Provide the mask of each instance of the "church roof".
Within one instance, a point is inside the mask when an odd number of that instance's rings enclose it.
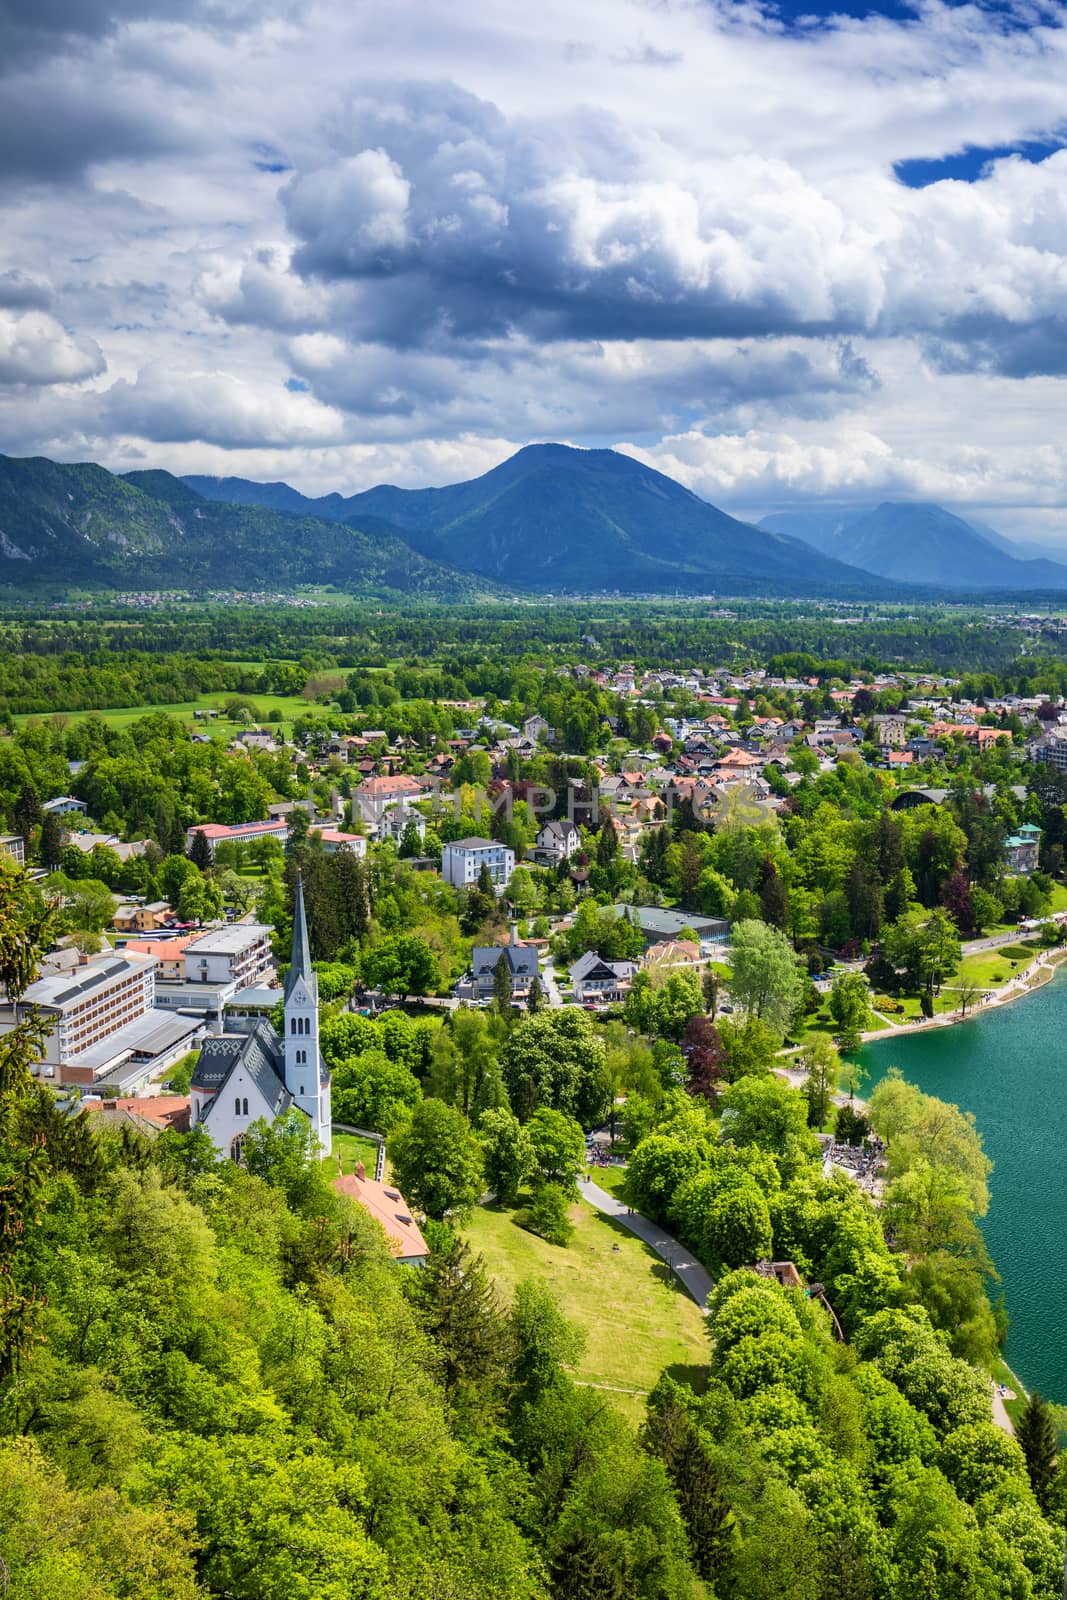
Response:
[[[219,1036],[205,1040],[190,1087],[218,1096],[233,1072],[242,1068],[263,1097],[273,1118],[281,1116],[293,1101],[284,1083],[284,1059],[278,1038],[268,1023],[260,1020],[248,1034]]]
[[[298,980],[302,980],[312,999],[317,999],[317,982],[311,959],[302,882],[302,875],[298,873],[297,878],[294,913],[291,960],[290,967],[285,979],[284,998],[288,1000]]]

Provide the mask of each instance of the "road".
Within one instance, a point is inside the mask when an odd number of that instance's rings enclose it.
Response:
[[[612,1194],[602,1189],[589,1179],[580,1184],[581,1195],[600,1212],[618,1221],[650,1246],[658,1256],[668,1264],[682,1286],[703,1310],[714,1287],[714,1280],[699,1261],[675,1239],[645,1216],[632,1212]]]

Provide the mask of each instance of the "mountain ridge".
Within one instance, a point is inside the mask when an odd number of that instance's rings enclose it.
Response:
[[[860,566],[887,580],[911,582],[958,590],[1067,590],[1067,563],[1012,552],[1010,542],[992,528],[970,522],[930,501],[883,501],[873,507],[854,507],[851,511],[836,507],[806,507],[774,513],[762,519],[760,526],[768,530],[792,533],[820,553]]]

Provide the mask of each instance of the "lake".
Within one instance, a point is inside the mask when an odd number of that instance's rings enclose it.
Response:
[[[981,1227],[1002,1282],[1011,1325],[1004,1355],[1028,1389],[1038,1387],[1049,1399],[1067,1404],[1067,1017],[1067,963],[1037,992],[965,1024],[876,1041],[860,1050],[860,1059],[870,1075],[860,1091],[866,1095],[893,1065],[922,1090],[973,1113],[994,1168],[990,1181],[991,1205]]]

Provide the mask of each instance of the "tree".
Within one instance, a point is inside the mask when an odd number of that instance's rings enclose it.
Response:
[[[829,1012],[836,1026],[842,1048],[848,1052],[859,1047],[862,1033],[871,1026],[870,990],[867,980],[860,972],[843,972],[834,978],[829,999]]]
[[[179,918],[184,921],[195,921],[201,926],[205,920],[214,920],[222,915],[224,904],[222,890],[214,880],[200,876],[189,876],[181,886],[176,907]]]
[[[807,1112],[804,1097],[775,1077],[746,1076],[730,1084],[723,1094],[721,1103],[723,1137],[738,1146],[753,1144],[772,1152],[783,1152],[789,1138],[806,1138]]]
[[[510,1017],[512,1006],[512,980],[511,967],[506,950],[502,948],[501,953],[494,968],[494,999],[499,1015],[503,1017]]]
[[[33,830],[41,826],[44,814],[37,790],[31,782],[22,786],[13,809],[13,817],[16,829],[28,843]]]
[[[53,812],[44,812],[41,827],[38,850],[41,864],[49,871],[55,871],[60,865],[62,858],[64,835],[63,825],[59,817]]]
[[[198,828],[193,833],[189,842],[188,857],[201,873],[209,873],[213,865],[213,858],[210,844],[203,830]]]
[[[701,985],[705,1010],[710,1017],[714,1021],[718,1007],[720,987],[720,980],[719,975],[714,966],[709,963],[702,974]]]
[[[364,954],[362,962],[363,981],[384,993],[397,995],[403,1002],[411,995],[423,995],[439,987],[442,980],[438,958],[423,939],[414,934],[394,934],[384,937],[379,944]]]
[[[504,1078],[513,1109],[521,1120],[527,1120],[540,1104],[564,1112],[589,1129],[602,1120],[609,1106],[610,1088],[607,1080],[605,1046],[589,1015],[574,1007],[543,1010],[516,1023],[501,1054]]]
[[[441,1248],[432,1248],[425,1269],[416,1275],[411,1291],[424,1328],[430,1334],[439,1361],[442,1380],[449,1400],[466,1408],[492,1403],[503,1386],[512,1354],[511,1333],[481,1256],[474,1255],[466,1242],[448,1234]]]
[[[115,910],[115,898],[111,890],[102,881],[87,878],[79,880],[69,885],[64,895],[65,912],[73,929],[99,933],[110,924]]]
[[[427,1099],[415,1108],[410,1121],[390,1139],[388,1150],[394,1176],[405,1197],[432,1219],[440,1220],[449,1212],[460,1215],[472,1206],[482,1191],[483,1169],[481,1148],[460,1112],[438,1100]]]
[[[1035,1389],[1030,1395],[1016,1426],[1016,1438],[1025,1459],[1027,1473],[1036,1499],[1044,1511],[1049,1512],[1051,1493],[1058,1466],[1058,1443],[1051,1407]]]
[[[561,1112],[541,1106],[525,1125],[536,1165],[546,1182],[556,1184],[569,1192],[576,1192],[576,1178],[584,1168],[586,1158],[584,1133],[579,1123]]]
[[[541,1180],[537,1185],[532,1203],[517,1213],[516,1220],[520,1225],[544,1238],[547,1242],[565,1248],[573,1235],[574,1229],[568,1214],[571,1196],[560,1184]]]
[[[478,1134],[483,1154],[485,1182],[503,1204],[514,1201],[527,1178],[534,1172],[537,1163],[528,1127],[521,1124],[512,1111],[505,1107],[493,1107],[483,1113],[478,1126]]]
[[[532,979],[528,993],[527,1007],[530,1013],[534,1014],[541,1010],[546,1003],[543,986],[539,975],[535,974]]]
[[[802,980],[794,952],[784,934],[762,922],[749,920],[735,924],[731,935],[732,958],[731,996],[749,1014],[766,1021],[783,1033],[787,1030],[802,993]]]
[[[728,1269],[754,1264],[770,1255],[773,1238],[771,1218],[766,1199],[755,1184],[750,1182],[726,1189],[712,1200],[706,1215],[703,1232],[704,1257],[710,1262]]]
[[[700,1015],[691,1018],[680,1041],[681,1052],[686,1062],[689,1093],[714,1101],[727,1074],[727,1053],[718,1030],[708,1016]]]
[[[610,814],[605,813],[603,817],[597,843],[596,860],[598,867],[609,870],[617,861],[619,856],[619,847],[618,834]]]
[[[816,1033],[807,1042],[801,1052],[800,1062],[805,1074],[803,1092],[808,1102],[810,1125],[816,1129],[822,1129],[828,1119],[833,1096],[839,1082],[841,1063],[839,1054],[825,1035]]]

